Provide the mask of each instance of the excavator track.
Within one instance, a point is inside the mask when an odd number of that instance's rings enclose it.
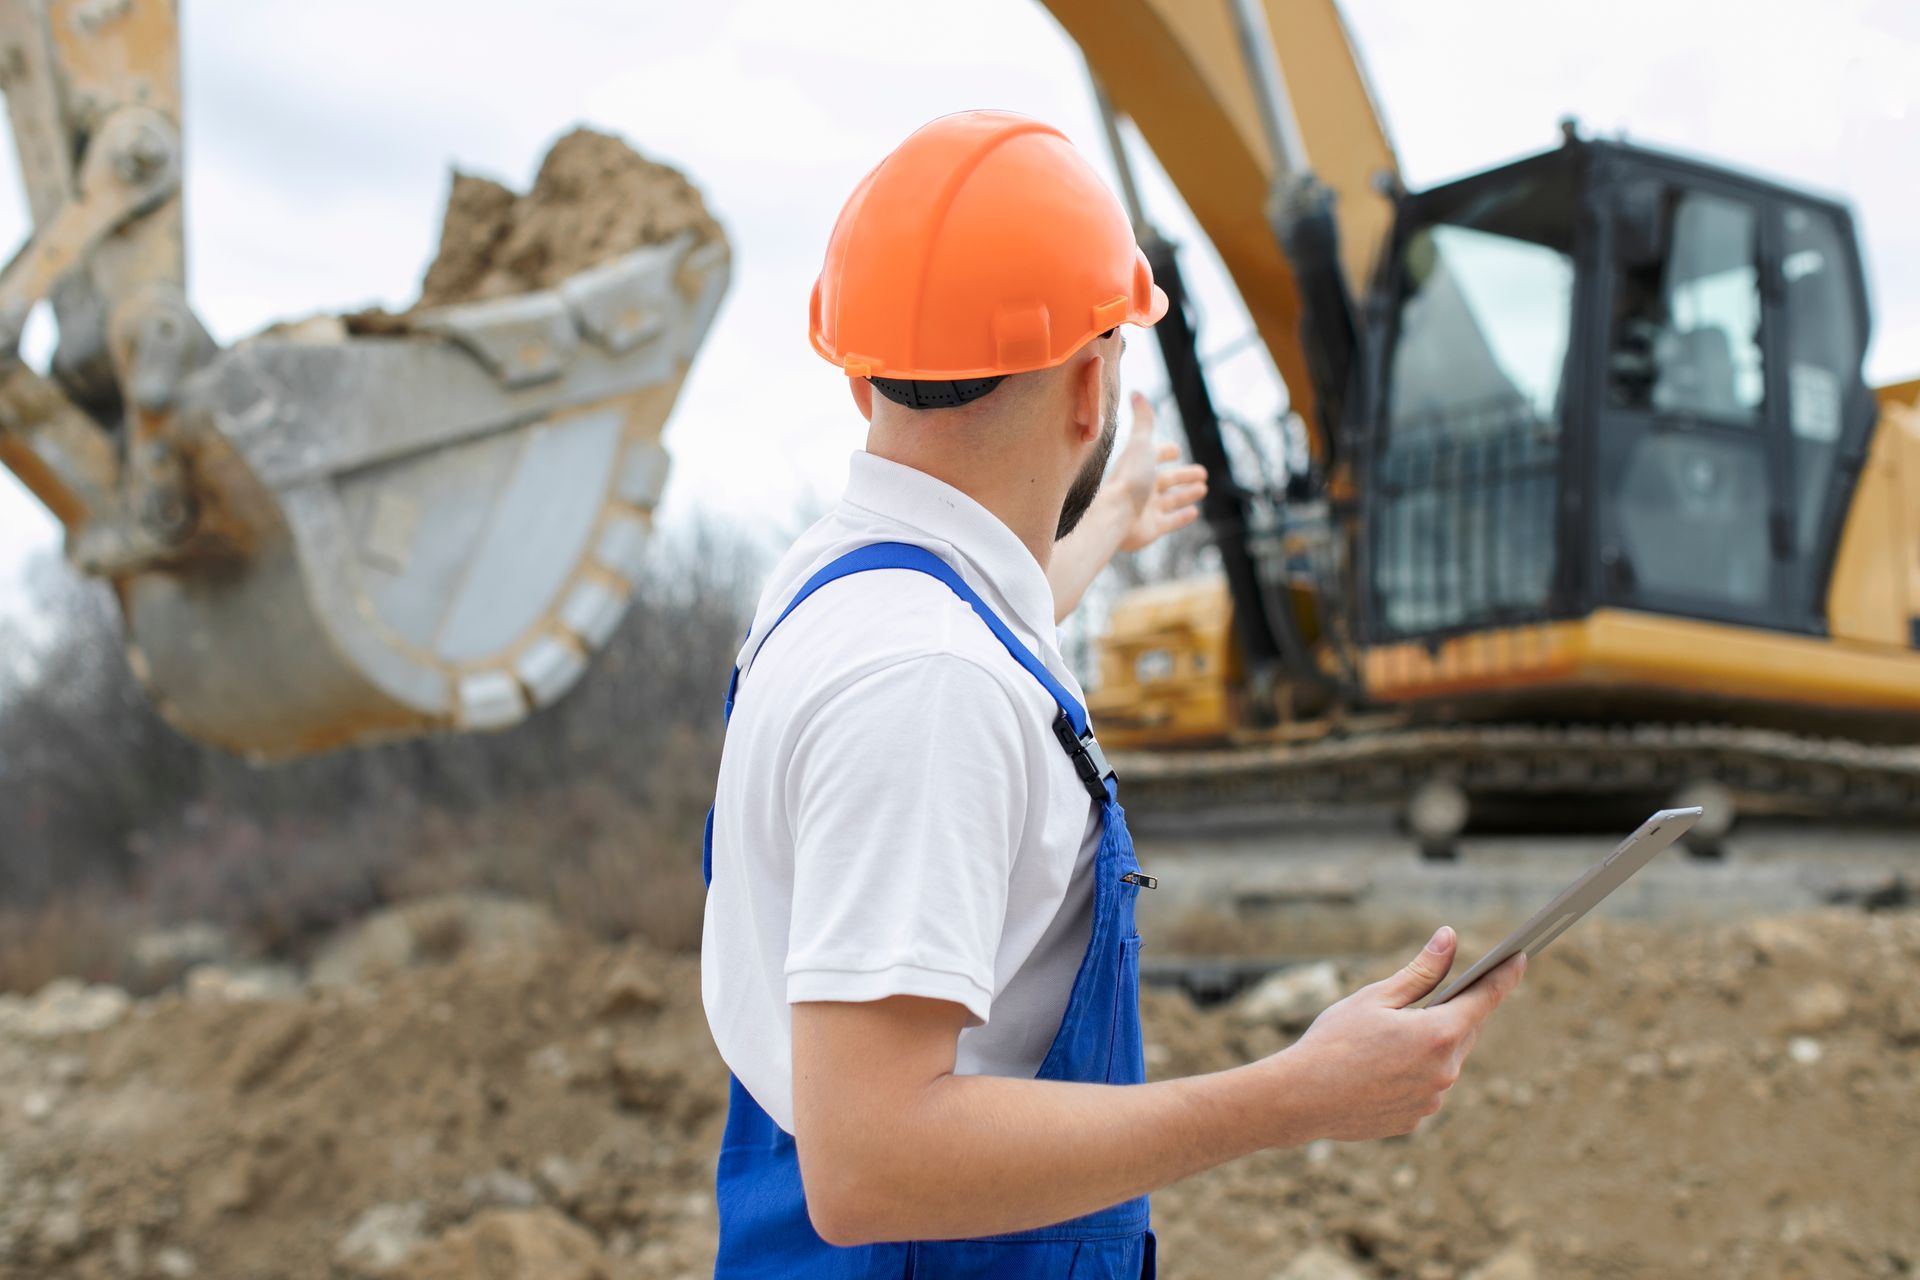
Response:
[[[1802,813],[1829,819],[1920,822],[1920,746],[1878,745],[1722,724],[1551,725],[1489,724],[1385,729],[1292,743],[1171,752],[1113,753],[1112,761],[1130,809],[1146,813],[1186,813],[1248,808],[1402,803],[1426,782],[1451,783],[1468,796],[1575,797],[1676,796],[1685,788],[1708,783],[1725,789],[1741,812]]]

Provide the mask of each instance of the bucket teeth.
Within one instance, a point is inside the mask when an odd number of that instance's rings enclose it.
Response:
[[[487,670],[459,680],[459,724],[464,728],[483,729],[505,727],[523,718],[527,710],[525,700],[518,683],[510,673]]]

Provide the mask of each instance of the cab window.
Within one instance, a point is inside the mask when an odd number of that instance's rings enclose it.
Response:
[[[1616,289],[1608,369],[1609,401],[1617,409],[1757,426],[1764,398],[1756,213],[1751,206],[1697,191],[1669,194],[1645,253],[1625,253]]]

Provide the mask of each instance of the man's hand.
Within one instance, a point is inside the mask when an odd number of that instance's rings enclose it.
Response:
[[[868,1003],[793,1003],[794,1134],[810,1213],[823,1239],[840,1246],[888,1240],[963,1238],[1017,1231],[1072,1219],[1254,1151],[1324,1138],[1359,1140],[1408,1133],[1438,1108],[1488,1015],[1519,981],[1524,961],[1517,956],[1451,1002],[1430,1011],[1408,1008],[1442,981],[1454,956],[1453,934],[1444,928],[1413,964],[1325,1010],[1296,1045],[1255,1063],[1207,1075],[1125,1086],[954,1074],[957,1039],[968,1018],[961,1005],[901,995]]]
[[[1153,439],[1154,416],[1150,401],[1137,392],[1132,395],[1132,424],[1128,438],[1080,524],[1054,547],[1047,572],[1054,596],[1056,622],[1063,622],[1080,601],[1088,585],[1118,551],[1137,551],[1163,536],[1192,523],[1199,516],[1198,504],[1207,491],[1206,470],[1196,464],[1174,465],[1179,449],[1170,443],[1156,446]]]
[[[1179,458],[1179,447],[1170,443],[1154,444],[1154,412],[1150,401],[1137,390],[1130,396],[1131,429],[1108,482],[1124,498],[1130,519],[1117,549],[1129,552],[1144,548],[1161,537],[1194,522],[1199,515],[1198,504],[1207,491],[1206,469],[1196,464],[1169,466]]]
[[[1439,1111],[1489,1015],[1519,983],[1525,968],[1525,954],[1513,957],[1446,1004],[1428,1010],[1409,1007],[1437,988],[1451,967],[1457,943],[1452,930],[1443,927],[1412,962],[1385,980],[1363,988],[1323,1011],[1297,1043],[1268,1061],[1291,1059],[1289,1111],[1309,1108],[1313,1135],[1352,1142],[1411,1133],[1422,1119]]]

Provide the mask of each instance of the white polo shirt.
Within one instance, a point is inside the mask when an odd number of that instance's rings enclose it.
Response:
[[[957,595],[937,580],[912,570],[871,570],[825,585],[759,644],[806,579],[841,553],[881,540],[919,544],[946,560],[1077,699],[1082,691],[1057,649],[1052,591],[1041,567],[1009,527],[967,495],[928,474],[856,451],[844,500],[798,540],[773,571],[739,660],[743,673],[719,771],[713,829],[713,879],[705,904],[701,989],[719,1054],[774,1122],[793,1132],[790,1001],[870,1001],[903,994],[961,1003],[970,1015],[957,1043],[959,1073],[1033,1076],[1058,1029],[1090,932],[1099,814],[1051,729],[1058,706]]]

